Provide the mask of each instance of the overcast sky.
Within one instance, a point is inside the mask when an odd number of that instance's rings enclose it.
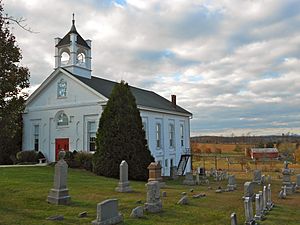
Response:
[[[13,30],[23,54],[22,64],[30,68],[32,89],[36,88],[53,71],[54,63],[54,37],[63,37],[70,29],[73,11],[75,15],[77,30],[83,38],[92,40],[92,63],[93,75],[116,81],[125,80],[131,85],[154,91],[170,100],[170,94],[176,94],[178,104],[193,113],[191,124],[191,135],[219,134],[228,135],[243,135],[278,134],[290,132],[300,134],[300,0],[209,0],[205,1],[181,0],[22,0],[5,0],[4,5],[5,12],[14,17],[23,17],[27,19],[27,23],[37,34],[28,33],[15,26]]]

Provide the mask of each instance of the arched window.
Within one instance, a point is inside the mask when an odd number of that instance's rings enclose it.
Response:
[[[66,52],[63,52],[61,55],[61,63],[62,65],[66,65],[69,64],[70,59],[70,55]]]
[[[85,64],[85,54],[83,53],[79,53],[77,56],[77,63],[80,65]]]
[[[68,117],[64,112],[60,112],[57,116],[57,126],[67,126],[68,124]]]

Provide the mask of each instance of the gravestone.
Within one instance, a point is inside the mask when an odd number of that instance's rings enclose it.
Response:
[[[231,191],[235,190],[237,186],[236,183],[235,175],[229,175],[228,178],[228,185],[227,186],[230,191]]]
[[[258,184],[262,183],[261,182],[261,170],[254,170],[253,175],[253,182],[257,183]]]
[[[54,182],[54,186],[50,191],[47,200],[50,203],[60,205],[66,205],[70,204],[71,197],[69,195],[67,185],[67,174],[68,166],[66,162],[64,161],[65,153],[64,151],[60,151],[58,156],[60,160],[56,163],[55,167]]]
[[[267,177],[267,184],[271,184],[271,176],[269,174]]]
[[[271,186],[271,184],[268,184],[267,189],[267,207],[270,211],[272,209],[274,205],[272,201]]]
[[[250,198],[252,201],[255,200],[255,196],[254,189],[255,183],[253,182],[245,182],[244,185],[244,198],[246,197],[250,197]]]
[[[238,225],[237,220],[237,218],[236,213],[233,212],[230,217],[231,221],[231,225]]]
[[[191,172],[186,172],[184,182],[183,180],[183,184],[188,185],[195,185],[195,182],[193,178],[193,173]]]
[[[263,208],[266,213],[268,210],[267,202],[268,198],[267,191],[267,187],[265,186],[263,186]]]
[[[261,184],[264,184],[262,185],[266,184],[266,176],[263,174],[261,177]]]
[[[263,200],[263,191],[259,191],[259,193],[258,193],[260,197],[260,206],[261,214],[263,217],[265,213],[264,209]]]
[[[141,206],[137,206],[137,207],[133,209],[130,215],[130,217],[135,218],[142,218],[144,216],[143,211],[143,207]]]
[[[170,175],[171,179],[176,180],[178,179],[178,171],[176,166],[172,166],[170,169]]]
[[[282,169],[283,179],[283,186],[286,186],[286,193],[288,194],[292,194],[295,190],[294,191],[295,187],[295,186],[291,181],[291,176],[292,172],[291,169],[288,168],[288,165],[289,163],[285,161],[284,164],[284,168]]]
[[[286,186],[284,186],[279,193],[279,196],[277,196],[281,199],[286,199],[287,194],[286,193]]]
[[[261,194],[256,194],[255,197],[255,201],[256,213],[254,218],[256,219],[254,220],[262,220],[263,218],[262,202],[261,196],[262,198]]]
[[[149,172],[149,177],[148,182],[157,181],[159,184],[160,188],[165,187],[165,183],[164,183],[162,178],[161,175],[161,168],[162,168],[159,162],[152,162],[147,168]]]
[[[123,218],[122,214],[118,211],[118,200],[116,199],[107,199],[109,200],[101,201],[103,202],[97,204],[97,216],[96,220],[92,221],[92,224],[95,225],[111,225],[123,222]]]
[[[296,188],[299,189],[300,189],[300,174],[297,174],[296,177]]]
[[[253,212],[252,201],[249,197],[245,197],[244,201],[245,217],[246,218],[245,223],[247,225],[254,225],[255,223],[254,217],[253,216]]]
[[[124,160],[123,160],[120,165],[120,179],[118,185],[115,190],[119,192],[132,192],[132,188],[130,186],[130,182],[128,180],[128,165],[126,161]]]
[[[181,199],[176,203],[179,205],[185,205],[189,204],[189,201],[187,196],[185,196],[181,197]]]
[[[162,203],[160,199],[160,189],[159,182],[157,181],[151,181],[146,184],[147,190],[147,201],[145,204],[145,210],[152,213],[156,213],[161,211],[162,209]]]
[[[197,172],[196,177],[195,185],[196,183],[196,185],[200,185],[200,176]]]

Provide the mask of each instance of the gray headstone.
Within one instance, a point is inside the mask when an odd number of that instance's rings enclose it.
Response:
[[[259,194],[256,194],[255,197],[255,205],[256,209],[255,220],[261,220],[263,219],[262,208],[262,201],[261,197],[263,197]]]
[[[235,175],[229,175],[228,178],[228,185],[227,186],[229,190],[235,190],[237,186],[236,183]]]
[[[161,211],[162,209],[162,203],[160,199],[160,186],[158,181],[151,181],[146,184],[147,190],[147,201],[145,204],[145,210],[149,212],[156,213]]]
[[[244,201],[245,217],[246,219],[245,224],[248,225],[252,225],[254,223],[253,212],[252,201],[249,197],[245,197]]]
[[[193,173],[191,172],[186,172],[185,177],[185,181],[184,179],[183,184],[188,185],[195,185],[195,182],[193,178]]]
[[[68,166],[66,162],[64,160],[65,152],[60,150],[59,155],[60,160],[56,163],[55,168],[54,181],[54,185],[52,189],[50,191],[47,200],[50,203],[60,205],[68,205],[70,202],[71,197],[69,195],[67,185],[67,174]]]
[[[119,223],[123,221],[123,217],[121,213],[119,213],[118,208],[118,200],[116,199],[109,199],[97,204],[97,216],[96,220],[92,221],[92,224],[95,225],[111,225]]]
[[[270,211],[272,209],[274,205],[272,199],[271,188],[271,184],[268,184],[267,189],[267,206]]]
[[[267,192],[267,187],[265,186],[263,186],[263,203],[264,211],[268,211],[267,202],[268,197]]]
[[[231,225],[238,225],[237,220],[237,218],[236,213],[232,213],[230,217],[231,221]]]
[[[295,192],[295,186],[297,186],[293,183],[291,181],[292,170],[288,168],[288,165],[289,163],[285,161],[284,164],[284,168],[282,170],[283,178],[282,176],[283,182],[283,186],[286,186],[286,194],[293,194],[294,190]]]
[[[177,180],[178,178],[178,171],[176,166],[172,166],[170,169],[170,176],[173,180]]]
[[[286,191],[286,186],[284,186],[279,193],[279,196],[277,196],[281,199],[286,199],[286,194],[287,196]]]
[[[166,191],[163,191],[162,193],[162,197],[167,197],[167,195]]]
[[[253,175],[253,182],[255,182],[259,184],[261,183],[261,170],[254,170]]]
[[[253,182],[245,182],[244,185],[244,197],[250,197],[253,201],[255,197],[254,190],[255,183]]]
[[[266,176],[263,174],[261,177],[261,184],[264,184],[262,185],[266,184]]]
[[[115,190],[119,192],[132,192],[132,188],[130,186],[130,182],[128,180],[128,165],[126,161],[124,160],[123,160],[120,165],[120,179],[118,185]]]
[[[143,207],[141,206],[137,206],[139,207],[134,208],[131,213],[130,216],[130,217],[135,218],[142,218],[144,216],[143,211]]]
[[[186,205],[190,202],[189,201],[187,196],[183,196],[177,203],[179,205]]]
[[[296,188],[299,189],[300,187],[300,174],[297,174],[296,177]]]

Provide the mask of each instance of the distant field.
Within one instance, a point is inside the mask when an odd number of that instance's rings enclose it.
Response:
[[[249,157],[245,159],[247,161],[243,166],[239,163],[240,159],[245,156],[245,149],[248,148],[254,147],[254,145],[246,144],[220,144],[202,143],[198,143],[192,142],[193,160],[193,168],[195,169],[198,167],[205,167],[206,169],[215,168],[216,164],[216,161],[214,157],[214,153],[218,153],[217,156],[217,169],[223,169],[231,171],[246,171],[247,168],[249,170],[260,169],[263,171],[267,171],[280,172],[283,167],[283,161],[262,162],[258,162],[255,164]],[[300,173],[300,147],[295,152],[296,163],[290,165],[290,169],[291,168],[295,169],[295,173]],[[199,153],[206,155],[204,156],[199,156]],[[296,144],[292,144],[292,146],[296,146]]]
[[[117,186],[118,180],[98,176],[86,171],[73,169],[69,169],[68,186],[72,202],[71,206],[59,206],[48,204],[46,200],[49,191],[53,184],[53,167],[30,167],[25,168],[0,168],[0,225],[47,225],[62,224],[60,225],[90,224],[96,217],[96,207],[97,203],[109,198],[117,198],[119,201],[119,210],[124,215],[125,221],[124,225],[213,225],[230,224],[230,214],[236,211],[238,218],[238,224],[243,225],[245,220],[244,213],[244,208],[242,199],[244,182],[252,179],[252,173],[236,173],[238,187],[237,191],[218,194],[214,190],[219,186],[225,188],[228,181],[216,182],[210,179],[210,185],[213,190],[208,190],[207,186],[193,186],[194,192],[189,191],[191,187],[182,185],[182,180],[176,181],[166,181],[167,187],[161,191],[167,191],[167,198],[162,198],[163,206],[163,212],[156,214],[146,213],[144,219],[133,219],[129,217],[131,211],[135,206],[142,205],[135,202],[139,200],[145,202],[146,198],[146,193],[145,182],[130,182],[135,193],[118,193],[113,190]],[[277,179],[277,173],[266,173],[272,175],[272,196],[276,206],[267,216],[267,219],[259,224],[264,225],[300,225],[300,192],[288,197],[285,201],[277,198],[278,193],[281,185],[281,180]],[[185,206],[176,205],[183,191],[189,196],[190,204]],[[65,220],[52,222],[44,219],[53,215],[64,215]],[[192,195],[196,193],[206,193],[206,197],[198,199],[193,199]],[[88,217],[84,218],[78,218],[77,214],[84,211],[88,211]],[[255,192],[261,191],[262,186],[255,186]]]

